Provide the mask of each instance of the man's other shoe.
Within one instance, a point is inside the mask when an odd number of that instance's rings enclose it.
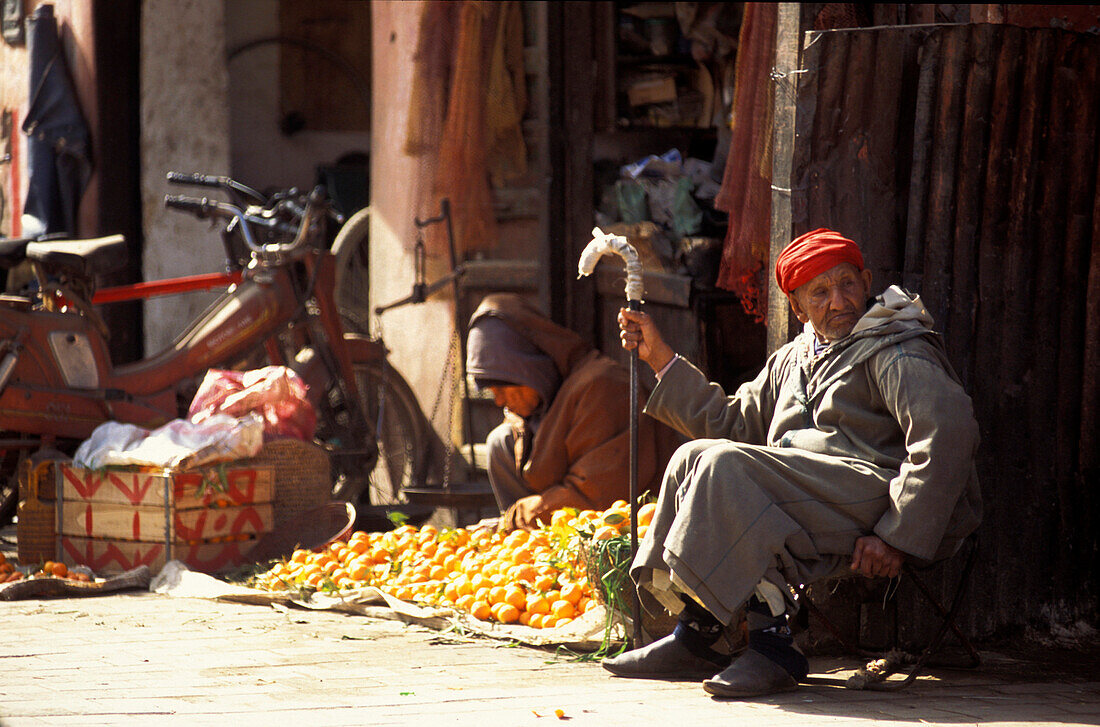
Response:
[[[706,692],[719,697],[734,698],[757,697],[791,690],[797,688],[797,681],[780,665],[758,652],[750,648],[722,672],[704,681],[702,686]]]
[[[673,635],[669,635],[646,646],[626,652],[618,656],[601,660],[602,666],[616,676],[632,678],[644,678],[670,680],[698,680],[713,676],[729,663],[729,657],[713,652],[713,658],[704,658],[693,653],[678,639]]]

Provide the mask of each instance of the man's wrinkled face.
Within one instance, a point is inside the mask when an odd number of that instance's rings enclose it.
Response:
[[[869,270],[860,271],[851,263],[841,263],[817,276],[793,291],[789,296],[792,308],[797,318],[804,323],[809,321],[820,338],[829,343],[849,335],[857,322],[866,310],[866,304],[871,284],[871,274]]]
[[[541,397],[533,388],[521,385],[493,385],[489,387],[493,393],[495,404],[499,407],[506,408],[515,414],[523,418],[530,416],[537,408],[541,402]]]

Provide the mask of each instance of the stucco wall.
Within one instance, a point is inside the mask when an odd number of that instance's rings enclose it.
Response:
[[[307,189],[316,182],[316,167],[321,164],[329,164],[348,152],[368,152],[370,139],[367,133],[340,132],[305,129],[289,136],[280,132],[280,97],[279,78],[281,46],[277,43],[263,43],[233,55],[228,62],[232,175],[241,181],[258,189],[295,186]],[[232,51],[254,41],[274,38],[284,32],[279,23],[279,4],[270,0],[233,0],[226,5],[227,48]],[[362,99],[352,96],[350,85],[346,104],[363,104]]]
[[[144,0],[142,4],[141,47],[141,105],[142,207],[144,239],[143,274],[145,280],[223,270],[225,256],[217,230],[191,216],[166,210],[161,200],[166,192],[180,193],[165,183],[165,172],[172,170],[227,174],[230,168],[228,107],[226,102],[228,83],[225,61],[225,29],[223,0]],[[145,305],[146,353],[151,355],[169,345],[185,324],[202,312],[214,294],[196,293],[148,300]]]

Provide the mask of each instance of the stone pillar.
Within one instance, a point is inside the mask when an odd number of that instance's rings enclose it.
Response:
[[[418,159],[403,153],[419,21],[424,2],[389,1],[372,3],[372,102],[370,270],[370,295],[372,308],[410,295],[414,279],[414,261],[411,248],[416,236],[415,218],[439,214],[421,207],[431,184],[430,170]],[[415,391],[426,414],[430,415],[446,361],[453,320],[453,309],[449,287],[425,303],[408,306],[385,313],[380,320],[386,344],[392,351],[392,362]],[[429,283],[446,272],[448,261],[431,261],[428,273]],[[443,438],[450,437],[443,401],[435,426]]]
[[[141,15],[141,191],[144,240],[143,271],[144,280],[224,270],[225,256],[218,231],[193,217],[165,209],[162,199],[170,190],[164,179],[169,170],[215,174],[230,173],[228,83],[225,59],[224,0],[143,0]],[[200,314],[216,294],[195,293],[151,299],[145,302],[145,355],[155,354],[170,344],[183,325]]]

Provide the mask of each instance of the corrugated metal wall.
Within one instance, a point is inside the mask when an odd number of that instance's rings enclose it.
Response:
[[[981,558],[972,581],[965,623],[977,636],[1029,622],[1095,617],[1100,583],[1097,413],[1100,360],[1100,197],[1097,193],[1097,124],[1100,119],[1100,38],[1059,31],[996,25],[951,25],[845,30],[808,34],[799,83],[792,205],[794,234],[825,225],[843,231],[862,244],[879,288],[894,282],[921,294],[945,336],[952,360],[974,400],[983,438],[979,463],[987,516],[981,530]],[[900,631],[927,630],[921,612],[899,613]]]

